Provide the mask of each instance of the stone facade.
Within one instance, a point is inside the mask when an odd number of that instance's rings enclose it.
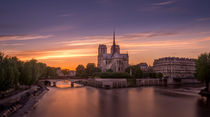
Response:
[[[148,71],[149,65],[148,67],[147,63],[141,63],[137,64],[140,68],[142,71]]]
[[[154,71],[158,73],[158,72],[162,73],[164,77],[175,78],[194,78],[195,68],[195,63],[196,59],[183,58],[173,57],[163,57],[165,58],[156,59],[154,60],[153,67]]]
[[[61,69],[59,67],[56,71],[56,74],[59,76],[64,76],[64,75]]]
[[[122,79],[89,79],[87,83],[88,85],[100,88],[124,88],[128,86],[127,81],[127,79],[126,79],[120,78]]]
[[[98,50],[98,66],[97,64],[98,68],[99,68],[104,72],[110,69],[114,72],[124,72],[125,70],[128,66],[129,58],[128,54],[121,54],[120,51],[120,46],[115,44],[115,33],[114,31],[113,38],[113,44],[111,48],[111,54],[107,53],[107,49],[106,45],[102,44],[99,45]]]
[[[76,76],[76,71],[72,70],[70,70],[68,74],[65,76]]]

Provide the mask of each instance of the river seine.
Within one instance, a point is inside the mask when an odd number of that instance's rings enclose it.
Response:
[[[37,107],[28,114],[29,117],[210,117],[209,109],[199,105],[203,102],[200,99],[199,95],[196,96],[175,94],[164,91],[165,89],[151,87],[133,88],[112,89],[110,90],[100,89],[89,87],[73,88],[61,87],[59,88],[48,88],[50,89],[40,100],[36,106]]]

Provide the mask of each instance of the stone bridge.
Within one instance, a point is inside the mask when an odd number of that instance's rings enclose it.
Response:
[[[86,79],[75,79],[65,78],[63,79],[40,79],[39,82],[43,83],[45,85],[54,87],[55,85],[56,87],[56,83],[60,81],[70,81],[71,82],[71,86],[74,87],[74,84],[77,83],[78,84],[83,83],[87,81]]]

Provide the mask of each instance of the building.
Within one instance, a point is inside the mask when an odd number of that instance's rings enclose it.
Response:
[[[57,68],[56,72],[57,76],[64,76],[63,72],[62,72],[61,68]]]
[[[66,74],[64,74],[62,70],[60,69],[62,68],[57,68],[56,72],[57,76],[62,77],[66,76],[71,77],[76,76],[76,71],[72,70],[71,70]]]
[[[196,59],[183,58],[173,57],[163,57],[165,58],[156,59],[154,60],[153,67],[154,71],[158,73],[158,72],[162,73],[164,77],[175,78],[194,78],[195,68],[195,63]]]
[[[72,70],[71,69],[67,75],[68,76],[76,76],[76,71]]]
[[[111,53],[107,53],[107,49],[106,45],[102,44],[99,45],[98,50],[98,65],[97,63],[98,68],[99,68],[104,72],[110,69],[114,72],[124,72],[126,68],[127,68],[129,64],[128,65],[129,61],[129,57],[128,54],[121,54],[120,51],[120,46],[118,45],[116,45],[115,40],[115,31],[113,34],[113,45],[111,47]]]
[[[148,63],[140,63],[138,64],[137,64],[140,68],[142,71],[148,71],[148,67],[150,67],[146,64]]]

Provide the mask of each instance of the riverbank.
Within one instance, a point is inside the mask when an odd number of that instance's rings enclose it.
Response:
[[[47,91],[48,90],[44,90],[43,92],[38,95],[33,97],[19,110],[11,115],[11,117],[23,117],[27,116],[28,112],[29,114],[30,112],[31,111],[35,108],[37,103],[38,103],[42,96],[44,96]]]
[[[25,113],[33,107],[36,103],[48,90],[44,85],[35,85],[28,89],[21,92],[17,94],[1,100],[0,103],[0,109],[1,107],[0,116],[3,117],[13,116],[16,117],[23,117]]]

